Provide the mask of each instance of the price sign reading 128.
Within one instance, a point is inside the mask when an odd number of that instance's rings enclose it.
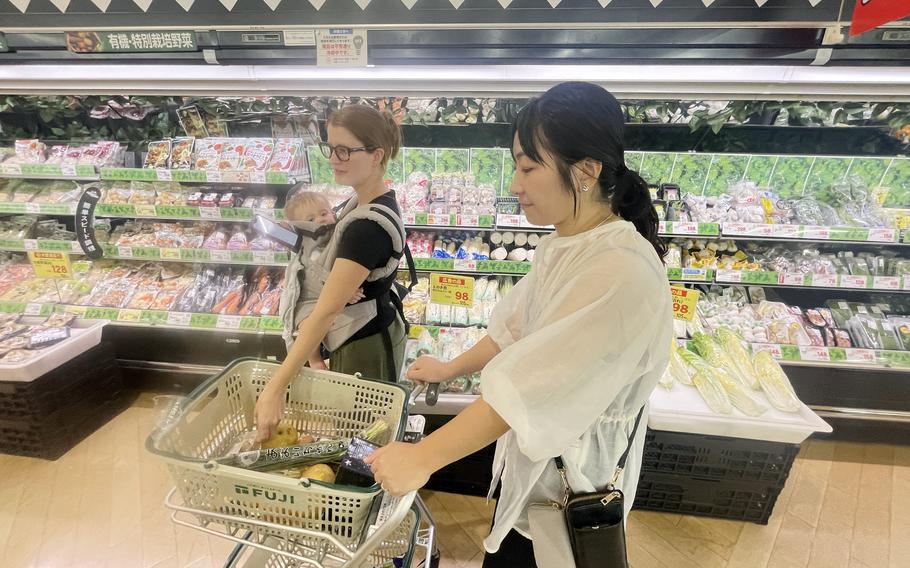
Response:
[[[673,312],[676,319],[687,321],[693,321],[695,316],[697,303],[700,295],[698,291],[681,287],[671,286],[673,302]]]
[[[454,275],[448,275],[432,273],[430,283],[430,301],[436,304],[451,305],[456,306],[469,307],[473,307],[473,295],[474,279],[470,277]]]

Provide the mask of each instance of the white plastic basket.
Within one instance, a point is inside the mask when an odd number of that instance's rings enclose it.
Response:
[[[279,364],[252,359],[242,359],[232,363],[220,374],[208,380],[193,392],[147,440],[147,449],[166,462],[182,503],[168,505],[175,511],[194,514],[200,527],[216,524],[234,541],[238,532],[254,531],[261,541],[270,536],[292,548],[301,542],[329,557],[352,559],[361,543],[362,532],[374,500],[382,492],[378,486],[364,489],[289,478],[281,475],[257,472],[217,463],[211,460],[224,456],[239,435],[253,429],[255,401]],[[306,368],[302,370],[288,388],[285,416],[300,431],[323,437],[350,439],[380,418],[391,426],[397,441],[404,435],[407,417],[408,391],[401,386]],[[401,511],[388,520],[397,526],[406,515],[414,496],[402,500]],[[380,540],[388,535],[390,528],[379,535]]]
[[[109,322],[105,320],[89,320],[75,319],[70,328],[70,338],[50,347],[40,350],[36,356],[20,363],[0,363],[0,380],[6,381],[29,382],[43,375],[98,345],[101,341],[104,326]],[[46,319],[25,317],[19,320],[28,325],[38,325]]]

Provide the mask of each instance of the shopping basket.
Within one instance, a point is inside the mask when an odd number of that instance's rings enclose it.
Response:
[[[372,566],[377,559],[369,557],[372,550],[385,548],[388,540],[400,539],[401,526],[408,516],[417,492],[395,501],[385,521],[366,537],[366,526],[375,499],[383,493],[380,487],[358,488],[256,472],[213,461],[225,455],[239,436],[253,429],[255,402],[279,364],[255,359],[239,359],[194,390],[147,439],[147,449],[165,461],[175,485],[165,501],[175,522],[313,566]],[[396,441],[404,436],[407,416],[408,391],[399,385],[304,368],[287,390],[285,418],[299,430],[319,437],[351,439],[380,418],[392,427]]]

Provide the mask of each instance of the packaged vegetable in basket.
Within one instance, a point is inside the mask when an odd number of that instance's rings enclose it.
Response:
[[[748,416],[754,417],[763,414],[768,408],[754,400],[750,394],[751,390],[743,386],[739,381],[735,379],[724,369],[713,369],[714,375],[722,385],[729,399],[733,406]]]
[[[681,352],[684,351],[691,353],[685,348],[680,346],[672,340],[670,350],[670,360],[668,370],[672,379],[684,385],[692,386],[692,382],[691,378],[695,370],[684,361]],[[693,358],[696,355],[692,354]]]
[[[751,361],[751,357],[743,346],[739,337],[728,328],[722,326],[716,333],[719,344],[727,353],[740,373],[740,376],[746,378],[750,384],[753,390],[760,390],[760,385]]]
[[[753,361],[762,389],[773,407],[783,412],[796,412],[800,410],[801,404],[784,372],[768,351],[761,351],[754,356]]]
[[[742,375],[737,367],[728,354],[724,352],[711,336],[703,333],[695,333],[692,340],[696,349],[709,365],[723,369],[729,372],[731,376],[747,388],[752,388],[752,383],[751,379]]]
[[[732,414],[732,405],[726,391],[720,381],[708,367],[699,369],[692,378],[692,382],[699,392],[702,397],[713,412],[720,414]]]

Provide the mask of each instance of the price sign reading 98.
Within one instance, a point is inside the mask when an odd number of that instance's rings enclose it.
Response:
[[[687,321],[693,321],[696,313],[696,308],[700,293],[697,291],[681,287],[671,286],[673,302],[673,312],[676,319]]]
[[[432,273],[430,276],[430,302],[437,304],[467,307],[473,307],[473,297],[474,279],[470,277],[455,275],[449,275]]]

